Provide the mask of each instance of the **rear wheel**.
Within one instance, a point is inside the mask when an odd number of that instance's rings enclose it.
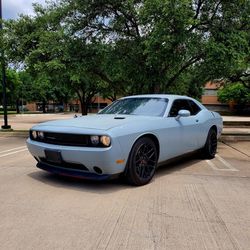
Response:
[[[206,143],[203,149],[202,148],[203,154],[203,156],[208,159],[210,159],[214,158],[217,150],[217,134],[215,129],[210,129],[207,138]]]
[[[131,184],[136,185],[138,186],[147,184],[153,177],[154,176],[157,165],[158,158],[158,154],[156,146],[152,139],[151,139],[147,137],[143,137],[139,139],[138,139],[134,145],[129,156],[127,173],[126,177]]]

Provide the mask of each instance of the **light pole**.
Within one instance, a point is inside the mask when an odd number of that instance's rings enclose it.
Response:
[[[2,129],[10,129],[11,127],[12,126],[8,125],[7,108],[6,88],[6,77],[5,64],[4,53],[4,49],[2,46],[1,51],[1,56],[2,74],[2,78],[3,96],[3,100],[4,118],[4,125],[2,125]],[[0,32],[1,32],[3,27],[2,24],[2,0],[0,0]]]

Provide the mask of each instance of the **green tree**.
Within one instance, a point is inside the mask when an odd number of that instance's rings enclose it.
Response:
[[[201,73],[204,77],[204,79],[212,80],[217,79],[222,80],[226,83],[232,83],[241,82],[245,87],[250,88],[250,84],[249,80],[250,74],[249,70],[250,66],[250,31],[250,1],[248,0],[237,1],[233,0],[234,1],[213,1],[216,7],[216,11],[211,17],[211,22],[206,21],[205,17],[200,28],[202,32],[208,35],[207,41],[205,45],[206,51],[204,59],[205,65],[204,63],[201,69]],[[209,16],[209,8],[206,8],[205,15]]]
[[[87,112],[86,107],[91,101],[94,95],[98,92],[113,100],[119,95],[163,92],[183,94],[199,97],[202,90],[202,86],[206,81],[221,80],[228,83],[240,82],[249,88],[250,20],[250,0],[230,1],[213,0],[209,1],[197,0],[159,0],[155,1],[147,0],[101,0],[83,1],[60,0],[49,2],[45,8],[35,4],[35,17],[21,16],[17,21],[10,21],[6,23],[6,37],[8,54],[13,63],[23,66],[41,85],[49,83],[59,86],[66,84],[78,97],[81,102],[83,113]]]
[[[96,0],[83,2],[79,0],[73,2],[65,0],[63,2],[72,11],[68,13],[68,21],[74,28],[74,33],[90,37],[97,37],[105,43],[110,45],[115,52],[110,60],[113,70],[102,72],[103,79],[108,79],[110,83],[123,81],[122,90],[128,93],[146,93],[159,92],[182,93],[196,96],[201,94],[201,87],[207,80],[222,79],[229,82],[242,81],[247,85],[244,77],[250,76],[247,72],[249,65],[249,50],[250,0],[234,1],[229,2],[217,0],[207,1],[197,0],[165,1],[161,0],[157,1],[146,0],[142,1],[117,1],[113,0],[103,1]],[[110,68],[108,64],[105,69]]]
[[[20,88],[21,84],[18,73],[13,69],[7,68],[6,71],[6,89],[7,105],[10,106],[11,106],[16,109],[17,113],[20,113],[19,107],[20,97]],[[0,88],[0,103],[2,103],[2,99],[3,95],[2,90],[2,72],[0,72],[0,77],[1,81]]]
[[[11,62],[18,66],[20,63],[25,69],[26,73],[29,73],[34,80],[32,86],[39,93],[35,97],[41,99],[44,103],[48,100],[54,99],[54,94],[62,92],[63,89],[68,90],[63,93],[75,93],[80,101],[83,114],[87,114],[87,106],[92,102],[92,98],[99,92],[99,87],[102,81],[99,76],[93,73],[93,69],[99,64],[102,55],[98,50],[98,44],[91,43],[91,47],[87,42],[80,37],[72,36],[71,30],[67,30],[66,26],[61,24],[64,20],[63,10],[60,7],[60,11],[55,7],[42,8],[40,5],[35,5],[36,18],[22,16],[16,21],[11,21],[6,23],[8,51]]]
[[[224,103],[228,103],[232,102],[236,104],[241,108],[245,106],[248,103],[250,103],[250,92],[248,88],[246,87],[241,83],[237,83],[233,84],[228,84],[218,91],[218,100]]]

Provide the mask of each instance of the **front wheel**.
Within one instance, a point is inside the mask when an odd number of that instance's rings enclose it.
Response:
[[[152,139],[151,139],[147,137],[142,137],[136,141],[131,151],[128,162],[128,167],[126,176],[129,182],[134,185],[139,186],[147,184],[153,177],[154,176],[157,165],[158,158],[158,154],[156,146]]]
[[[210,159],[214,158],[217,150],[217,134],[215,130],[216,129],[210,129],[207,138],[206,143],[203,149],[202,148],[203,154],[203,155],[206,159]]]

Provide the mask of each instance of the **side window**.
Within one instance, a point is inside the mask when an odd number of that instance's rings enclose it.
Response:
[[[192,111],[191,110],[191,115],[195,115],[200,112],[201,108],[194,102],[191,100],[188,101],[191,107]]]
[[[171,108],[169,113],[169,117],[176,117],[178,114],[179,110],[183,110],[182,109],[190,111],[191,115],[192,114],[192,110],[190,105],[189,104],[188,100],[182,99],[178,99],[174,101]]]

